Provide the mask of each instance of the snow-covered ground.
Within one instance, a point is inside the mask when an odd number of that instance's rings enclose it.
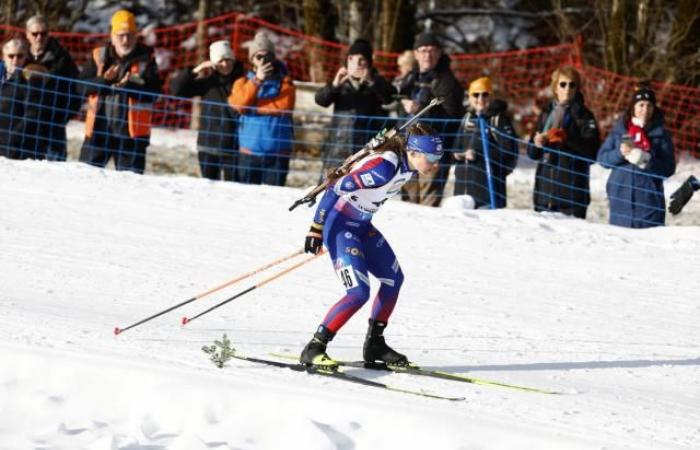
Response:
[[[226,333],[239,350],[262,357],[273,351],[299,352],[327,310],[343,292],[325,256],[183,327],[179,318],[192,315],[248,287],[268,274],[244,281],[116,337],[111,332],[300,248],[313,211],[302,207],[291,213],[286,209],[302,192],[297,189],[249,186],[184,177],[141,176],[72,163],[0,161],[0,449],[463,449],[700,448],[700,228],[675,226],[639,231],[522,210],[464,211],[454,199],[439,210],[390,201],[374,219],[398,255],[407,278],[387,334],[390,343],[424,366],[508,382],[565,391],[566,395],[554,396],[354,369],[351,373],[399,386],[466,397],[463,403],[426,399],[238,361],[221,370],[214,367],[200,348]],[[331,343],[332,356],[359,359],[368,311],[365,306]]]

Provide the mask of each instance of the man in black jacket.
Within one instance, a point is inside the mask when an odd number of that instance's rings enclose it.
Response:
[[[111,18],[111,44],[95,48],[79,76],[86,82],[83,87],[88,97],[88,106],[86,114],[86,137],[81,150],[80,161],[103,168],[113,158],[117,170],[128,170],[138,173],[143,173],[146,161],[146,149],[150,142],[153,103],[161,91],[162,84],[159,78],[152,48],[138,42],[135,18],[129,11],[119,10]]]
[[[209,59],[192,68],[185,69],[172,80],[170,86],[173,95],[188,98],[200,96],[202,100],[199,123],[198,144],[198,158],[202,177],[214,180],[220,180],[222,176],[225,181],[238,181],[238,131],[239,113],[227,103],[234,81],[245,74],[242,62],[236,61],[229,42],[224,39],[212,43],[209,48]]]
[[[455,77],[450,67],[450,58],[444,53],[440,41],[431,33],[423,33],[416,38],[414,45],[414,53],[418,66],[405,77],[399,89],[399,95],[402,96],[401,105],[407,116],[415,114],[427,105],[433,97],[444,97],[444,103],[432,109],[421,121],[428,124],[441,135],[446,149],[454,151],[455,138],[460,125],[460,120],[464,114],[463,104],[464,90]],[[403,199],[416,203],[439,207],[452,160],[451,151],[446,151],[436,172],[432,175],[418,177],[417,182],[408,183],[404,186]]]
[[[47,20],[42,16],[36,15],[26,21],[26,37],[30,45],[27,62],[28,69],[45,73],[43,91],[37,93],[38,107],[43,109],[41,116],[46,119],[46,123],[41,123],[38,128],[42,131],[36,142],[37,148],[36,153],[49,160],[66,161],[66,125],[71,116],[76,114],[82,104],[82,96],[78,94],[73,79],[77,78],[79,73],[76,65],[68,51],[60,45],[56,39],[49,36],[49,29]]]

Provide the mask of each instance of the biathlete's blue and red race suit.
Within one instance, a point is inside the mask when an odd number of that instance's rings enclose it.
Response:
[[[340,178],[326,190],[318,205],[314,219],[315,226],[323,229],[323,241],[333,262],[335,270],[346,290],[346,294],[328,312],[321,324],[334,334],[366,303],[370,295],[369,273],[382,282],[372,305],[371,320],[387,322],[395,306],[404,277],[395,254],[382,234],[371,222],[372,217],[387,200],[400,192],[401,188],[415,173],[409,167],[405,153],[397,154],[391,150],[365,157],[353,165],[348,174]]]

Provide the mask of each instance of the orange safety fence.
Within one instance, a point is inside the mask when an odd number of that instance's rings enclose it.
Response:
[[[549,76],[556,67],[566,63],[576,65],[581,71],[584,79],[583,90],[588,105],[596,115],[604,132],[610,130],[615,119],[627,106],[632,92],[638,80],[583,64],[578,45],[571,43],[554,46],[485,54],[451,54],[453,71],[465,87],[469,80],[486,75],[491,77],[497,94],[509,102],[511,110],[522,134],[528,133],[537,114],[538,101],[549,96]],[[226,39],[231,40],[237,58],[247,62],[247,45],[259,28],[266,28],[275,44],[277,56],[286,63],[292,77],[298,81],[329,82],[344,60],[346,45],[325,41],[239,13],[229,13],[201,22],[191,22],[168,27],[146,29],[141,32],[145,43],[154,47],[158,65],[166,84],[174,71],[196,64],[208,56],[208,45],[215,40]],[[660,107],[666,112],[667,128],[672,131],[677,150],[700,158],[700,89],[676,85],[656,83],[655,88]],[[107,41],[108,33],[96,34],[65,32],[53,32],[54,36],[70,51],[78,64],[84,63],[92,48]],[[160,99],[154,119],[156,126],[189,127],[189,104],[169,98]],[[386,77],[391,78],[397,74],[396,53],[376,51],[374,57],[374,66]],[[0,34],[4,39],[9,35],[23,32],[20,28],[0,25]],[[203,35],[203,43],[198,47],[198,33]]]

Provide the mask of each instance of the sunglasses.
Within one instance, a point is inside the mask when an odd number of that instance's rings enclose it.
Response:
[[[559,82],[559,87],[562,88],[566,88],[567,86],[572,89],[575,89],[576,87],[576,83],[574,82]]]
[[[438,155],[439,154],[426,153],[422,153],[426,159],[427,160],[431,163],[434,164],[440,161],[442,157],[442,154]]]
[[[488,98],[490,94],[487,92],[483,92],[481,93],[475,93],[471,94],[473,98]]]
[[[24,54],[6,54],[7,58],[11,59],[18,58],[24,58],[27,56]]]
[[[39,31],[35,32],[30,32],[30,33],[33,37],[37,37],[42,36],[40,37],[45,37],[48,35],[48,31]]]

